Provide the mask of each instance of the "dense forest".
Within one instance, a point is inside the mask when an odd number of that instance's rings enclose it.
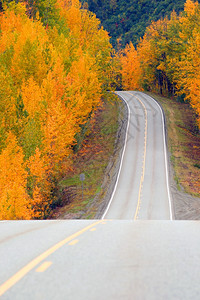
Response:
[[[146,30],[145,34],[136,47],[130,42],[119,54],[119,58],[121,62],[121,68],[122,80],[124,89],[136,89],[153,91],[165,95],[178,97],[180,101],[189,101],[196,114],[198,127],[200,128],[200,4],[191,0],[187,0],[184,6],[184,11],[178,15],[174,12],[169,16],[152,23]]]
[[[86,10],[82,10],[78,0],[69,1],[59,0],[42,0],[38,2],[30,1],[25,2],[4,1],[4,9],[0,16],[0,174],[0,219],[27,219],[34,218],[43,219],[47,217],[52,206],[57,199],[55,193],[58,180],[70,170],[73,158],[75,147],[78,143],[81,132],[90,121],[95,110],[101,105],[102,97],[109,88],[112,69],[112,49],[107,32],[100,26],[100,22],[95,15]]]
[[[108,91],[114,90],[115,86],[127,89],[150,90],[164,95],[175,96],[190,103],[196,113],[198,128],[200,127],[200,6],[198,2],[187,0],[184,4],[180,1],[170,5],[170,1],[111,1],[89,2],[89,7],[99,7],[99,15],[102,11],[102,20],[108,22],[113,19],[114,28],[107,28],[113,36],[113,41],[118,40],[118,51],[114,51],[108,32],[104,29],[96,15],[88,10],[88,3],[81,3],[77,0],[64,0],[16,1],[4,0],[0,15],[0,174],[0,219],[45,219],[56,204],[57,198],[56,191],[58,182],[71,171],[74,158],[81,143],[84,133],[92,122],[95,113],[102,104],[103,100],[111,95]],[[160,19],[152,22],[145,30],[146,25],[155,17]],[[145,32],[136,45],[137,38]],[[142,18],[144,23],[136,21],[136,15],[138,20]],[[171,9],[178,11],[183,7],[183,11],[177,13]],[[130,40],[124,48],[120,46]]]
[[[184,6],[185,0],[175,0],[177,1],[169,0],[82,0],[83,7],[88,7],[90,11],[94,12],[101,21],[104,28],[108,31],[111,36],[111,42],[115,48],[120,47],[124,47],[127,43],[131,41],[135,46],[139,38],[143,36],[145,32],[147,26],[149,26],[152,21],[156,21],[162,17],[169,16],[174,9],[176,13],[178,13],[183,10]]]

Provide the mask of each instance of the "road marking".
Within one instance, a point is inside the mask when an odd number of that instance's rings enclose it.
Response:
[[[1,296],[9,289],[14,285],[20,280],[29,272],[34,268],[41,262],[60,248],[82,234],[103,221],[100,220],[90,225],[75,233],[61,241],[56,244],[40,255],[30,262],[16,273],[0,286],[0,296]]]
[[[162,111],[161,107],[157,101],[153,98],[147,95],[150,98],[154,101],[159,108],[160,112],[161,112],[162,124],[163,139],[164,151],[165,164],[166,178],[167,191],[169,204],[169,208],[170,220],[173,220],[172,207],[172,203],[170,193],[169,184],[169,180],[168,163],[166,145],[165,127],[165,126],[163,110]],[[135,97],[142,103],[145,108],[146,111],[145,116],[147,112],[146,108],[140,99],[136,96],[130,93],[128,93]],[[142,189],[141,182],[140,183],[139,196],[140,194]],[[140,203],[139,205],[140,199],[140,197],[138,197],[138,210],[140,205]],[[145,150],[145,155],[144,160],[146,159],[146,152]],[[143,175],[145,171],[143,167]],[[145,167],[144,161],[143,162],[143,166]],[[142,174],[141,181],[143,176]],[[137,210],[136,208],[136,212],[137,214]],[[145,128],[147,125],[146,123]],[[136,213],[135,216],[136,218]],[[144,181],[144,178],[143,179]]]
[[[160,104],[153,98],[147,95],[149,97],[156,103],[159,108],[161,112],[163,128],[163,138],[164,150],[165,162],[166,178],[167,189],[169,205],[170,215],[170,220],[173,220],[172,207],[172,202],[170,193],[169,184],[169,180],[168,163],[167,154],[166,143],[165,126],[164,118],[164,114]]]
[[[96,228],[92,228],[92,229],[89,230],[91,231],[96,231]]]
[[[78,239],[72,241],[68,244],[72,246],[73,245],[77,244],[79,241]]]
[[[52,262],[51,261],[47,261],[45,262],[36,269],[36,272],[43,272],[52,265]]]
[[[102,219],[104,219],[109,209],[114,197],[114,193],[115,194],[119,179],[122,167],[123,160],[125,152],[127,141],[128,136],[128,132],[130,121],[130,110],[129,106],[127,102],[123,96],[119,95],[116,93],[119,97],[121,97],[127,106],[128,110],[128,119],[126,131],[126,135],[125,139],[124,146],[121,159],[120,165],[118,173],[117,178],[112,195],[111,196],[110,200],[106,209],[102,217]]]
[[[137,206],[134,218],[134,220],[137,220],[138,218],[138,214],[140,209],[141,203],[141,194],[144,180],[145,168],[146,162],[146,158],[147,140],[147,110],[144,104],[137,96],[132,94],[132,93],[129,92],[127,93],[134,97],[140,102],[144,109],[145,115],[145,123],[144,140],[144,149],[143,158],[142,169],[142,173],[140,181],[139,191],[138,196]]]

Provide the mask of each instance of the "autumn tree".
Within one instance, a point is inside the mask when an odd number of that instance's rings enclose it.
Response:
[[[132,85],[135,88],[142,88],[170,96],[176,96],[180,99],[189,101],[191,105],[194,109],[197,115],[197,121],[199,125],[199,113],[200,107],[199,98],[200,50],[200,46],[199,42],[200,38],[200,7],[199,3],[191,0],[187,0],[184,7],[184,11],[178,15],[174,11],[169,18],[165,18],[152,23],[146,30],[145,34],[138,44],[136,50],[129,44],[122,53],[121,57],[123,80],[124,87],[129,89]],[[135,70],[141,70],[136,80],[135,78]],[[134,85],[137,81],[139,87]]]
[[[190,0],[186,0],[184,12],[180,17],[180,31],[179,35],[180,37],[180,41],[184,44],[184,48],[181,54],[181,58],[177,65],[177,85],[179,89],[179,94],[184,94],[187,100],[189,100],[192,106],[197,114],[197,122],[200,129],[200,103],[199,99],[200,87],[199,89],[200,83],[200,6],[198,2],[194,2]]]
[[[138,53],[132,43],[131,43],[126,46],[126,47],[120,54],[120,61],[122,65],[121,71],[122,77],[122,83],[125,89],[134,90],[140,90],[141,88],[141,70],[140,61],[138,57]]]
[[[50,211],[51,205],[55,197],[56,186],[61,177],[66,175],[71,168],[74,146],[77,142],[77,137],[81,129],[89,123],[95,110],[101,105],[103,95],[105,95],[113,80],[112,48],[109,39],[108,33],[101,27],[100,22],[93,13],[82,9],[78,0],[68,1],[60,0],[24,1],[8,1],[4,0],[4,12],[0,14],[0,154],[2,158],[2,165],[8,152],[13,161],[17,150],[20,164],[15,166],[23,175],[16,182],[15,189],[21,195],[25,193],[24,199],[28,199],[29,206],[25,205],[24,218],[46,218]],[[2,194],[4,200],[12,199],[9,205],[14,201],[14,192],[10,186],[9,198]],[[23,218],[23,213],[14,215],[10,213],[7,218]],[[0,182],[0,189],[4,181]]]
[[[0,155],[0,192],[0,219],[30,219],[32,216],[30,198],[26,192],[27,177],[27,173],[25,169],[24,158],[22,149],[18,146],[17,141],[15,137],[12,133],[8,133],[8,136],[6,142],[6,148],[2,150],[2,152]]]

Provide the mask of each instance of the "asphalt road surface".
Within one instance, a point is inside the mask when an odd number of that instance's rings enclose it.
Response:
[[[169,220],[173,218],[172,213],[172,207],[168,181],[168,165],[166,147],[165,129],[164,118],[161,108],[155,100],[146,94],[139,92],[118,92],[117,94],[123,99],[128,107],[129,116],[128,118],[127,133],[121,163],[121,167],[114,191],[109,204],[102,218],[113,219],[125,219],[130,220],[134,219],[153,220]]]
[[[111,200],[106,210],[102,220],[67,220],[37,221],[0,221],[0,299],[5,300],[97,300],[103,299],[108,300],[155,300],[200,299],[200,287],[199,283],[200,265],[200,223],[196,221],[172,221],[173,217],[171,207],[170,192],[168,188],[168,176],[163,117],[160,107],[150,98],[144,94],[136,92],[119,92],[129,107],[129,118],[127,133],[119,175]]]
[[[118,299],[155,300],[199,299],[200,295],[199,275],[200,271],[200,223],[196,221],[124,221],[120,220],[108,221],[103,220],[97,221],[80,221],[29,221],[19,222],[11,221],[0,224],[1,235],[0,242],[0,299],[5,300],[53,300],[57,299],[70,300]]]

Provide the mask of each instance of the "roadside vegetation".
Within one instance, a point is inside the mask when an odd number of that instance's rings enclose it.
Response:
[[[196,123],[195,114],[191,106],[187,103],[182,103],[174,99],[165,97],[152,93],[147,93],[158,101],[162,106],[164,110],[166,118],[167,128],[168,143],[168,147],[170,154],[170,159],[173,166],[174,174],[174,179],[177,185],[177,188],[181,190],[184,189],[184,191],[194,196],[200,197],[200,133]]]
[[[95,217],[97,207],[101,200],[98,196],[102,193],[101,189],[105,174],[105,170],[114,151],[116,145],[115,144],[118,127],[119,102],[117,96],[113,95],[109,95],[101,108],[99,108],[96,112],[92,123],[90,123],[84,135],[84,140],[74,157],[71,172],[58,183],[58,191],[57,196],[58,202],[55,208],[50,215],[49,218],[59,218],[70,219],[74,218],[78,219],[81,218],[90,219]],[[82,183],[80,179],[80,174],[85,174],[85,179],[83,182],[83,191],[82,188]]]
[[[136,49],[131,42],[119,55],[121,66],[122,83],[124,89],[137,89],[151,91],[166,96],[172,97],[176,96],[180,102],[189,102],[193,109],[196,116],[196,121],[200,130],[200,4],[191,0],[187,0],[185,4],[184,11],[178,15],[173,11],[170,18],[165,18],[153,23],[147,28],[144,36],[140,41]]]
[[[79,0],[68,1],[64,0],[16,1],[5,0],[0,2],[0,172],[0,219],[41,219],[62,217],[71,218],[91,218],[95,215],[91,208],[101,190],[105,169],[114,150],[118,121],[118,102],[110,91],[117,89],[141,90],[162,95],[159,98],[166,112],[168,122],[171,157],[175,170],[175,178],[178,185],[193,194],[199,195],[200,191],[199,180],[200,176],[199,147],[200,113],[200,6],[198,2],[187,0],[182,13],[178,14],[174,12],[169,16],[153,22],[148,28],[136,47],[131,42],[122,50],[117,53],[113,50],[108,32],[104,30],[95,14],[89,11],[85,0],[82,6]],[[84,174],[83,189],[79,174]],[[110,1],[113,10],[117,1]],[[141,9],[145,1],[140,1]]]
[[[187,0],[184,7],[184,11],[177,15],[174,11],[168,19],[168,16],[153,23],[147,28],[144,36],[135,48],[131,42],[118,55],[121,65],[122,85],[123,89],[147,91],[153,93],[154,97],[160,101],[163,106],[166,113],[167,119],[169,139],[169,149],[171,153],[171,160],[173,164],[175,172],[175,179],[179,188],[183,186],[186,191],[195,195],[200,195],[200,134],[200,48],[200,5],[197,1]]]
[[[104,0],[100,1],[94,0],[81,0],[84,8],[89,8],[90,11],[94,12],[101,21],[105,29],[110,33],[111,37],[111,41],[113,45],[116,49],[120,47],[124,48],[126,44],[131,41],[135,46],[139,40],[144,34],[147,26],[149,26],[152,21],[157,21],[157,20],[166,16],[170,16],[171,12],[174,10],[178,13],[183,10],[185,0],[178,0],[174,1],[168,0]]]
[[[11,1],[3,0],[3,10],[0,14],[0,175],[0,219],[44,219],[48,217],[52,209],[58,203],[57,195],[58,185],[63,177],[70,176],[74,161],[77,157],[77,150],[82,142],[81,139],[85,131],[94,121],[94,115],[101,107],[112,82],[112,47],[109,41],[108,33],[100,26],[100,22],[95,15],[86,10],[82,10],[79,0],[69,1],[62,0],[20,1]],[[88,178],[92,176],[88,170]]]

